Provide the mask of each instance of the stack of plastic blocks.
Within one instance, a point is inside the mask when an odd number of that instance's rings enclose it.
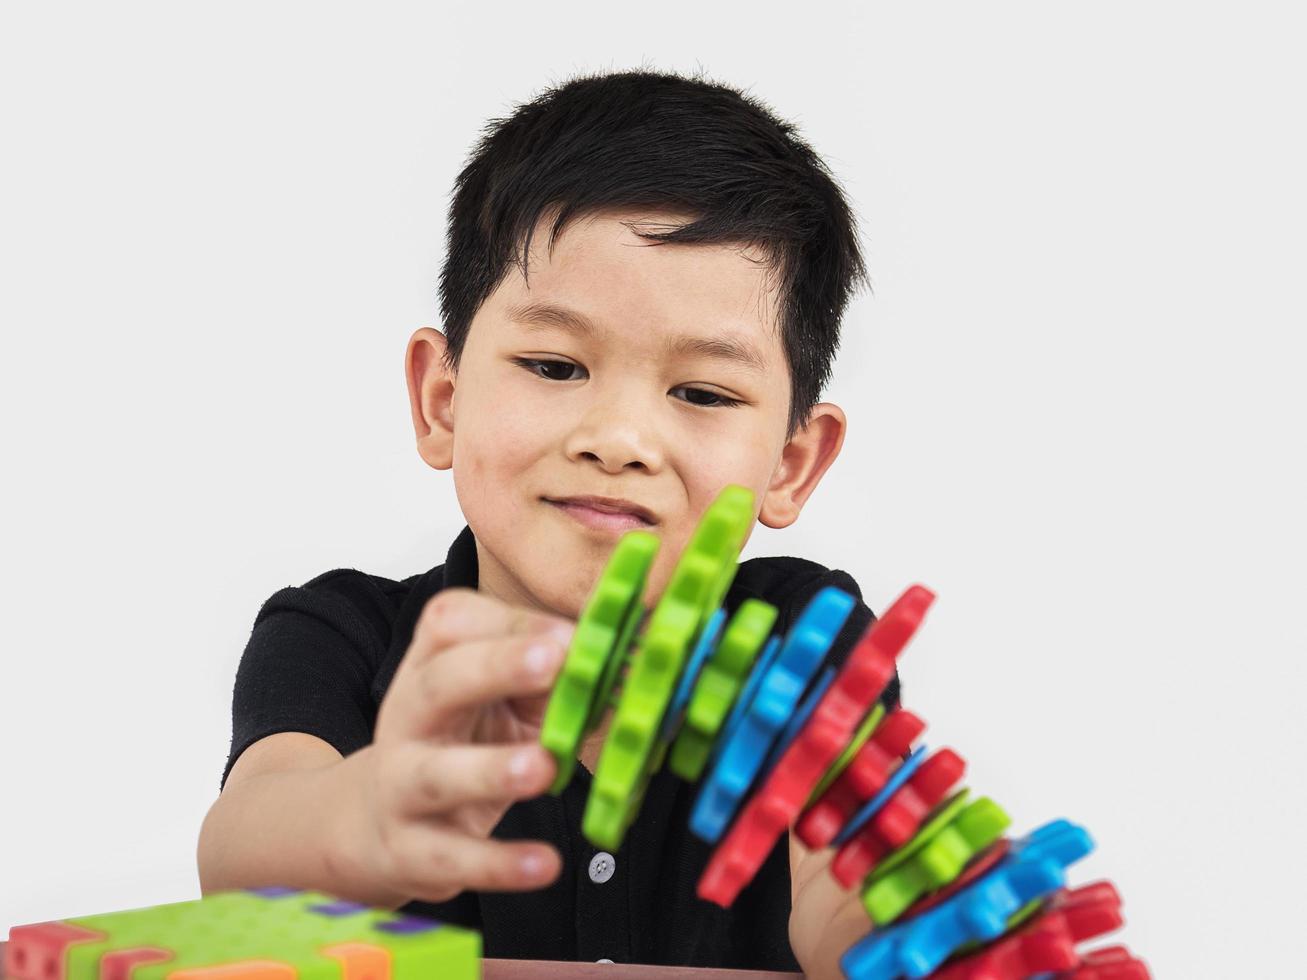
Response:
[[[479,933],[430,920],[370,908],[323,894],[276,887],[215,893],[198,900],[11,928],[4,963],[6,980],[344,980],[424,980],[434,977],[470,980],[480,976],[481,937]]]
[[[920,625],[935,596],[922,586],[912,586],[860,637],[838,671],[824,660],[856,604],[852,596],[831,587],[818,592],[783,636],[771,634],[779,612],[764,602],[745,599],[729,618],[722,607],[752,515],[753,495],[733,485],[711,505],[680,558],[657,606],[647,613],[641,598],[660,542],[649,532],[630,531],[620,540],[584,610],[544,719],[541,740],[559,762],[554,794],[571,780],[580,741],[598,726],[610,703],[615,709],[583,818],[582,832],[594,846],[616,851],[638,811],[649,778],[663,766],[699,787],[689,829],[715,848],[698,885],[699,896],[727,908],[750,882],[779,840],[791,829],[808,848],[834,848],[830,871],[844,888],[857,888],[870,933],[843,956],[842,967],[850,978],[941,977],[976,980],[1058,977],[1079,980],[1143,980],[1147,967],[1119,946],[1083,952],[1076,946],[1121,925],[1120,898],[1106,881],[1067,891],[1064,869],[1093,849],[1085,830],[1058,820],[1015,842],[1004,836],[1010,818],[996,802],[958,786],[967,766],[957,751],[915,745],[926,724],[905,708],[885,712],[878,699],[894,673],[897,658]]]

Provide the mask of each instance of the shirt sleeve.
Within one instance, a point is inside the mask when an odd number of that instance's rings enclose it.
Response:
[[[301,587],[284,588],[273,594],[260,608],[237,670],[232,697],[232,737],[229,756],[220,780],[220,791],[237,759],[251,744],[271,734],[289,731],[303,732],[321,738],[345,756],[370,743],[377,713],[370,686],[385,649],[385,642],[370,619],[349,596],[349,578],[363,573],[340,570],[322,575]]]

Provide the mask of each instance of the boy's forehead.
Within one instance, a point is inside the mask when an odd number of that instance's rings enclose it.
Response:
[[[526,278],[515,264],[488,301],[498,321],[529,329],[534,323],[569,327],[551,311],[569,311],[597,329],[637,330],[652,337],[730,338],[755,351],[763,369],[776,369],[783,358],[780,340],[778,295],[769,263],[762,249],[744,244],[696,245],[653,242],[638,236],[636,230],[667,232],[691,220],[688,215],[644,211],[607,211],[577,218],[564,229],[550,250],[548,240],[553,218],[542,218],[533,234]]]

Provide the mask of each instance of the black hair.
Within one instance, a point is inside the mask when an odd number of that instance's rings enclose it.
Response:
[[[706,79],[644,69],[576,77],[517,107],[510,117],[490,121],[453,188],[440,293],[448,363],[455,371],[475,313],[516,263],[526,277],[532,231],[543,217],[554,215],[549,248],[572,220],[601,211],[643,206],[693,215],[695,220],[667,232],[636,231],[643,239],[690,244],[743,244],[760,248],[779,288],[781,336],[791,378],[788,436],[804,424],[829,379],[843,312],[854,285],[868,280],[851,209],[826,165],[790,125],[750,95]]]

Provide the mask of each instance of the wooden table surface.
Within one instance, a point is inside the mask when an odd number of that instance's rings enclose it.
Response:
[[[487,959],[482,961],[484,980],[564,980],[568,978],[608,978],[612,980],[693,980],[698,977],[707,980],[790,980],[803,976],[797,973],[709,969],[705,968],[574,962]],[[0,980],[4,980],[3,953],[6,943],[0,941]]]

